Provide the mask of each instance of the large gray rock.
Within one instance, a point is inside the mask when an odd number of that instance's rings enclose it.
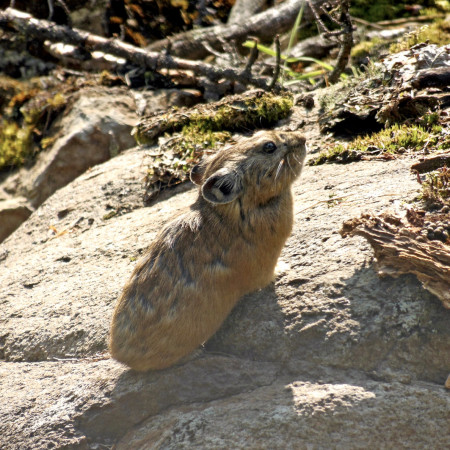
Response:
[[[9,192],[23,195],[29,200],[33,207],[37,207],[58,189],[66,185],[88,169],[98,164],[106,161],[120,152],[135,145],[134,139],[131,135],[131,131],[137,120],[136,106],[130,93],[119,89],[88,88],[78,92],[72,100],[68,110],[59,122],[54,125],[52,135],[57,138],[50,149],[39,154],[34,165],[30,167],[21,169],[18,173],[6,180],[3,187]]]
[[[366,211],[402,208],[401,202],[415,197],[419,185],[409,171],[410,161],[366,162],[308,168],[294,186],[296,209],[294,230],[280,258],[287,266],[275,283],[242,299],[216,335],[184,363],[161,372],[135,373],[108,358],[107,347],[108,328],[115,302],[136,261],[164,223],[194,200],[197,192],[186,184],[178,194],[144,209],[141,204],[142,180],[146,171],[145,154],[135,148],[91,169],[49,199],[14,233],[0,246],[0,398],[0,446],[11,448],[97,448],[117,444],[118,448],[393,448],[446,448],[450,438],[448,425],[450,397],[443,387],[450,365],[450,312],[412,276],[379,279],[374,271],[372,250],[363,238],[342,239],[337,233],[343,221]]]
[[[0,192],[5,191],[12,196],[20,195],[27,199],[28,206],[11,209],[10,204],[4,204],[4,223],[0,223],[0,243],[24,221],[28,218],[32,210],[40,205],[58,189],[68,184],[91,167],[106,161],[120,152],[135,145],[134,139],[131,135],[131,131],[137,120],[136,108],[132,95],[127,91],[119,89],[90,88],[81,90],[71,100],[67,111],[60,121],[53,126],[52,135],[56,140],[49,149],[39,154],[34,165],[23,168],[6,178],[0,186]],[[23,204],[23,197],[16,200],[12,199],[9,203],[13,202]]]
[[[58,189],[64,186],[91,167],[106,161],[120,152],[136,145],[130,131],[137,122],[134,103],[130,95],[119,91],[90,89],[80,93],[79,99],[72,106],[69,113],[61,120],[59,137],[53,145],[50,151],[42,153],[33,167],[30,171],[22,189],[34,206],[38,206]]]

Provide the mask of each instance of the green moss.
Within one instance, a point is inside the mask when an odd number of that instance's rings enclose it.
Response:
[[[352,15],[374,22],[388,19],[392,19],[399,16],[401,11],[404,9],[404,2],[400,2],[393,0],[378,0],[374,2],[370,0],[353,0],[350,11]]]
[[[353,16],[361,18],[371,22],[375,22],[383,20],[389,20],[401,17],[406,17],[411,15],[411,9],[407,7],[411,6],[411,1],[405,0],[379,0],[375,1],[371,0],[352,0],[350,11]],[[448,10],[449,6],[449,2],[445,0],[415,0],[413,4],[439,12]]]
[[[390,53],[395,53],[407,50],[420,43],[426,42],[440,46],[447,45],[450,41],[450,21],[438,20],[432,24],[423,26],[409,33],[405,34],[403,38],[397,43],[392,44],[389,49]]]
[[[439,111],[435,111],[433,112],[428,112],[418,119],[418,124],[427,130],[437,133],[442,131],[442,127],[440,124],[440,115]]]
[[[426,206],[433,206],[437,205],[441,206],[446,205],[450,205],[450,169],[445,166],[444,167],[427,174],[425,181],[422,182],[422,190],[421,199],[425,202]]]
[[[353,47],[351,51],[351,55],[352,59],[358,59],[356,60],[362,59],[378,51],[385,45],[386,45],[382,39],[376,37],[368,41],[363,41],[357,44]]]
[[[64,108],[67,100],[61,93],[41,91],[26,84],[18,83],[10,93],[9,103],[2,110],[3,119],[0,125],[0,170],[9,167],[19,166],[23,164],[51,142],[47,139],[40,144],[41,139],[49,124],[56,114]],[[25,90],[17,92],[20,88]]]
[[[196,124],[190,124],[182,128],[181,134],[182,138],[180,142],[179,148],[180,150],[175,152],[190,157],[194,157],[194,154],[199,148],[204,149],[215,147],[217,143],[223,143],[227,141],[231,138],[231,133],[227,132],[213,131],[199,128]]]
[[[158,136],[166,132],[171,133],[180,131],[187,127],[191,126],[202,132],[233,131],[267,127],[272,125],[277,121],[287,117],[292,109],[293,103],[292,95],[288,93],[277,95],[266,92],[261,95],[234,101],[230,104],[225,103],[216,109],[207,105],[201,105],[188,111],[180,111],[173,109],[156,120],[143,120],[134,131],[134,136],[139,144],[152,144]]]
[[[3,120],[0,126],[0,170],[6,167],[18,166],[23,164],[33,153],[33,141],[32,136],[33,126],[27,125],[21,127],[14,121]]]
[[[426,143],[428,147],[436,146],[438,142],[438,136],[431,131],[427,131],[424,127],[417,125],[409,126],[396,124],[390,127],[369,136],[357,138],[349,144],[340,144],[325,152],[320,153],[317,158],[310,161],[309,165],[319,165],[328,162],[349,162],[359,160],[364,153],[371,152],[394,154],[401,154],[407,152],[422,150]]]

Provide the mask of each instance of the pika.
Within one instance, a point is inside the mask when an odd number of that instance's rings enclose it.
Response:
[[[305,139],[299,132],[259,131],[250,138],[243,138],[232,146],[223,148],[191,169],[190,180],[199,186],[199,196],[188,212],[176,218],[164,227],[136,266],[119,299],[113,315],[109,345],[112,357],[138,371],[167,368],[197,348],[216,332],[237,302],[245,294],[264,287],[273,280],[276,263],[286,240],[291,233],[293,222],[293,202],[291,186],[302,170],[306,153]]]

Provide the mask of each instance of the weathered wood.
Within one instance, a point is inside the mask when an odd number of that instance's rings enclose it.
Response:
[[[302,4],[302,0],[286,0],[285,2],[256,15],[243,23],[238,24],[234,23],[229,25],[221,25],[199,30],[191,30],[151,44],[148,49],[154,51],[160,51],[170,46],[170,51],[172,55],[181,56],[191,59],[201,59],[207,56],[208,52],[202,43],[206,42],[212,47],[218,49],[222,49],[222,41],[235,41],[239,43],[244,41],[249,36],[257,37],[262,41],[272,41],[277,33],[281,34],[291,29],[294,23]],[[310,23],[314,20],[314,16],[309,8],[305,8],[302,20],[302,25]],[[315,6],[319,7],[327,2],[324,0],[312,0],[311,3]]]
[[[420,173],[424,173],[432,171],[445,166],[446,165],[450,167],[450,151],[445,153],[430,157],[416,163],[411,166],[411,170]]]
[[[140,66],[155,70],[163,68],[185,70],[189,70],[200,76],[216,81],[222,78],[238,82],[246,86],[251,85],[264,89],[268,88],[267,79],[260,77],[253,77],[249,71],[241,71],[231,68],[222,69],[199,61],[193,61],[174,57],[164,53],[150,52],[115,39],[107,39],[78,29],[60,26],[48,21],[34,18],[28,14],[8,7],[5,11],[0,11],[0,29],[12,29],[41,41],[61,42],[82,48],[90,52],[99,51],[126,59]]]
[[[292,97],[288,92],[275,96],[262,90],[253,90],[237,95],[230,95],[217,102],[206,104],[201,104],[194,107],[171,110],[166,113],[158,113],[142,118],[134,130],[135,138],[141,143],[152,143],[160,136],[167,132],[171,133],[181,130],[183,126],[192,122],[201,121],[208,124],[212,131],[244,129],[248,130],[271,124],[286,117],[290,112],[292,105]],[[265,110],[265,117],[261,111]],[[219,120],[218,115],[222,116]],[[265,102],[266,106],[262,107]]]
[[[344,237],[358,235],[366,238],[374,250],[377,261],[376,265],[380,276],[389,275],[395,277],[408,273],[415,274],[424,287],[439,298],[445,307],[450,309],[450,246],[439,241],[431,241],[418,235],[419,229],[405,225],[400,218],[387,214],[383,214],[379,216],[373,216],[369,214],[365,214],[358,218],[345,221],[339,233]]]

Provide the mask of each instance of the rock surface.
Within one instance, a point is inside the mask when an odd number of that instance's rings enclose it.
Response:
[[[50,151],[41,153],[40,157],[24,179],[23,185],[20,189],[32,203],[34,207],[38,206],[58,189],[64,186],[91,167],[95,165],[106,161],[121,151],[136,145],[130,131],[137,121],[134,103],[130,95],[125,93],[95,89],[90,89],[80,93],[78,99],[58,125],[61,131]]]
[[[0,448],[109,448],[116,443],[118,449],[189,448],[446,448],[450,439],[449,421],[450,397],[444,387],[450,366],[450,312],[412,276],[379,279],[373,267],[373,253],[363,238],[342,239],[338,233],[343,221],[367,211],[394,210],[415,196],[419,187],[409,168],[412,161],[367,162],[306,168],[294,187],[296,212],[294,230],[281,256],[286,268],[271,285],[242,299],[215,336],[184,363],[161,372],[135,373],[111,360],[107,352],[107,335],[114,304],[136,261],[164,223],[194,200],[197,191],[185,184],[175,196],[143,209],[142,204],[142,180],[146,171],[145,152],[135,148],[91,169],[54,194],[0,246],[0,396]]]
[[[8,221],[15,224],[15,228],[0,225],[0,243],[29,216],[32,210],[40,205],[58,189],[65,186],[92,166],[106,161],[120,152],[135,145],[134,139],[131,135],[131,131],[137,120],[136,106],[130,93],[119,89],[106,90],[101,88],[95,89],[85,89],[78,92],[67,112],[58,123],[54,125],[51,135],[56,139],[50,149],[39,154],[35,163],[30,167],[25,167],[5,179],[0,186],[0,191],[17,194],[26,198],[31,207],[27,216],[23,208],[18,212],[9,210],[8,216],[5,209],[4,214]]]

